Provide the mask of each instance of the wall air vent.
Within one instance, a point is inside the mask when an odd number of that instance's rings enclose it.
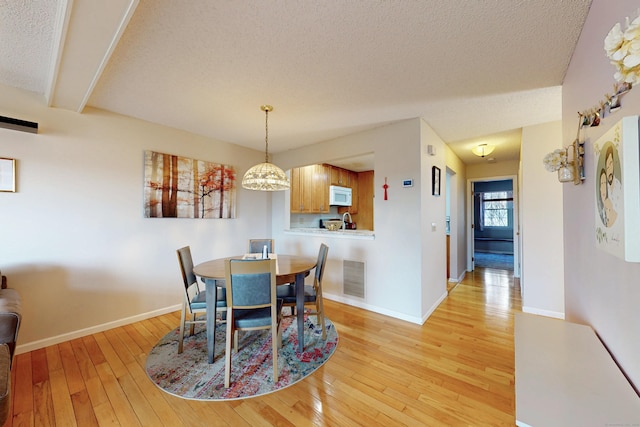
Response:
[[[3,116],[0,116],[0,128],[3,128],[33,133],[38,133],[38,123],[21,120],[7,117]]]
[[[365,294],[364,290],[365,280],[365,263],[363,262],[347,260],[343,260],[343,294],[363,298]]]

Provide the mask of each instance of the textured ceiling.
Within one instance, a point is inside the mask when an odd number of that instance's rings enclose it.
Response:
[[[257,149],[264,149],[264,115],[258,107],[266,102],[276,107],[269,117],[269,151],[278,152],[414,117],[422,117],[467,164],[478,160],[467,151],[480,140],[494,139],[496,161],[518,158],[519,134],[520,127],[561,119],[561,84],[590,5],[591,0],[491,0],[479,1],[457,0],[372,0],[366,1],[340,0],[219,1],[129,0],[40,0],[36,1],[0,0],[0,82],[43,94],[49,105],[81,112],[88,105]]]

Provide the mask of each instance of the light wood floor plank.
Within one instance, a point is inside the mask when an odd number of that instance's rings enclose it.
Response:
[[[49,383],[49,379],[45,380],[33,385],[34,418],[34,426],[55,426],[55,415],[53,406],[53,402],[50,384]]]
[[[71,395],[71,399],[76,420],[78,426],[97,427],[98,423],[87,390],[85,389]]]
[[[120,424],[124,426],[134,426],[141,425],[126,395],[122,389],[118,380],[118,379],[107,363],[104,363],[96,367],[99,376],[103,384],[106,393],[117,417]],[[123,374],[120,378],[126,377],[127,374]]]
[[[71,394],[74,394],[85,389],[84,381],[80,372],[71,343],[72,342],[65,342],[58,345],[60,351],[60,355],[66,379],[67,386]]]
[[[14,390],[13,401],[13,410],[15,414],[28,413],[33,413],[33,395],[32,372],[32,368],[31,364],[32,358],[30,353],[17,355],[14,359],[12,369],[15,369],[17,382]]]
[[[58,369],[49,372],[51,387],[51,391],[54,414],[57,426],[77,426],[71,396],[71,394],[67,385],[65,373],[63,369]]]
[[[179,325],[179,311],[16,356],[12,371],[13,405],[8,426],[88,425],[111,426],[159,425],[176,426],[357,426],[511,426],[515,424],[513,316],[521,307],[518,283],[508,271],[477,269],[449,291],[449,295],[432,314],[424,325],[417,325],[329,300],[325,301],[325,311],[338,330],[340,340],[335,353],[323,367],[302,381],[281,391],[252,399],[218,402],[184,400],[163,392],[150,381],[145,371],[146,356],[156,342]]]

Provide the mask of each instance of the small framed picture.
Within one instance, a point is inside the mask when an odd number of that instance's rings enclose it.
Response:
[[[441,175],[441,171],[438,167],[434,166],[432,168],[432,195],[436,196],[440,196],[440,191],[441,187],[440,182]]]
[[[15,192],[16,160],[9,158],[0,158],[0,192]]]

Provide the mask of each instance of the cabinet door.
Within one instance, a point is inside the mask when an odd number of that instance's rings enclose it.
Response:
[[[312,211],[316,213],[329,213],[329,193],[328,176],[330,172],[326,166],[321,164],[317,164],[313,166],[312,193]]]
[[[332,166],[331,169],[331,185],[347,187],[349,186],[349,171],[344,169]]]
[[[358,214],[358,202],[359,198],[358,183],[358,172],[349,171],[349,186],[352,190],[352,205],[350,208],[350,214]]]
[[[327,168],[323,165],[318,164],[299,168],[293,168],[291,175],[291,196],[290,209],[291,213],[329,213],[329,191],[327,183]]]
[[[302,180],[303,174],[302,168],[291,168],[291,174],[290,209],[291,213],[299,213],[303,212],[303,196],[302,198],[304,184]]]
[[[349,185],[348,186],[352,191],[352,202],[351,206],[347,207],[338,207],[338,213],[341,214],[348,212],[353,215],[358,213],[358,204],[359,197],[358,182],[358,172],[348,171],[349,178],[348,181]]]

